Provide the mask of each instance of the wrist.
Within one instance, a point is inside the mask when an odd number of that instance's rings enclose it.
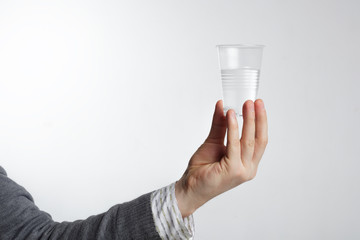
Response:
[[[190,192],[190,190],[185,187],[181,180],[180,180],[175,183],[175,194],[178,206],[183,218],[187,217],[194,213],[199,206],[200,208],[200,206],[197,202],[195,197],[193,196],[195,195]]]

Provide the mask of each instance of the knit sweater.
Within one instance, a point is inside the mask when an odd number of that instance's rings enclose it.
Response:
[[[151,192],[143,195],[131,201],[113,206],[108,211],[101,214],[91,216],[83,220],[77,220],[73,222],[55,222],[48,213],[40,210],[34,203],[32,196],[22,187],[8,177],[4,169],[0,166],[0,240],[17,239],[21,240],[26,239],[70,239],[78,240],[107,239],[115,240],[120,239],[161,239],[155,228],[150,201]]]

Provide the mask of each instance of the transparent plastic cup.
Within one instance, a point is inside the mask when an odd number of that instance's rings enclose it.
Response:
[[[262,56],[264,45],[227,44],[229,45],[217,45],[218,57],[221,74],[222,87],[224,110],[225,116],[229,109],[234,109],[238,117],[242,117],[242,107],[245,102],[250,99],[250,100],[255,101],[257,97],[259,86],[260,71]]]

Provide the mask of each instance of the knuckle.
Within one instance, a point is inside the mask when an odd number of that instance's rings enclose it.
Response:
[[[253,148],[255,144],[255,139],[246,139],[241,142],[247,147],[252,148]]]
[[[249,167],[248,171],[249,170],[247,175],[247,179],[245,180],[249,181],[255,178],[257,173],[257,166],[255,165],[251,165],[253,166],[249,166]]]
[[[234,180],[239,184],[246,181],[247,180],[246,177],[246,173],[243,169],[239,168],[235,170],[233,170],[232,174],[231,174]]]
[[[261,138],[259,139],[258,140],[258,144],[261,146],[265,147],[268,143],[268,138]]]
[[[256,175],[256,172],[251,172],[247,177],[247,179],[245,180],[249,181],[254,179]]]
[[[236,179],[240,179],[244,177],[243,175],[244,175],[242,171],[241,170],[237,170],[234,172],[234,176]]]
[[[255,171],[250,175],[250,179],[248,180],[251,180],[255,178],[256,176],[256,171]]]

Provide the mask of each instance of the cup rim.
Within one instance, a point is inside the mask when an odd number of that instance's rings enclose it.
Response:
[[[217,45],[214,47],[219,48],[229,47],[246,48],[264,48],[265,46],[266,45],[258,44],[219,44],[221,45]]]

